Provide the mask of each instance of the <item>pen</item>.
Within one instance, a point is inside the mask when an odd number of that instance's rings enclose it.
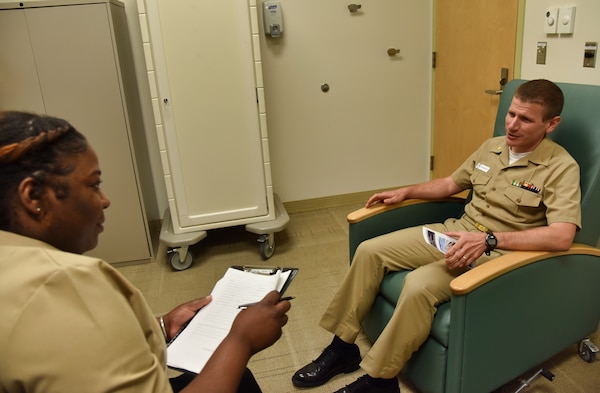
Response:
[[[256,304],[259,302],[252,302],[254,303],[249,303],[240,305],[239,304],[238,309],[246,308]],[[279,301],[283,301],[287,300],[288,301],[294,299],[294,297],[292,296],[286,296],[288,297],[283,297],[279,299]]]

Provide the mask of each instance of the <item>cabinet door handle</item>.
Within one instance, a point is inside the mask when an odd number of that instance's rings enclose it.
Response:
[[[349,3],[348,8],[351,13],[354,13],[358,11],[362,7],[361,4],[350,4]]]
[[[387,51],[388,56],[392,57],[399,53],[400,53],[400,49],[393,48],[389,48]]]

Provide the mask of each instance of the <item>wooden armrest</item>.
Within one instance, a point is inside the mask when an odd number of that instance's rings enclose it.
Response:
[[[405,200],[398,203],[387,205],[380,203],[367,208],[365,207],[352,212],[347,215],[347,220],[349,224],[357,223],[378,214],[399,208],[411,205],[420,204],[439,201],[456,202],[464,203],[465,197],[455,196],[447,198],[436,200],[412,199]]]
[[[573,244],[569,250],[560,252],[538,251],[515,251],[497,258],[478,266],[454,279],[450,284],[452,292],[457,295],[463,295],[472,291],[482,285],[506,273],[526,265],[540,261],[550,257],[568,255],[582,254],[596,256],[600,257],[600,249],[582,244]]]

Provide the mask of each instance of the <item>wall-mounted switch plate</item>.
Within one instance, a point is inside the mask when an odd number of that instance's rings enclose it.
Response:
[[[559,10],[559,16],[557,30],[558,34],[572,34],[574,31],[575,15],[575,11],[576,7],[572,6],[570,7],[561,7]]]
[[[544,32],[547,34],[556,34],[557,30],[559,10],[558,8],[550,8],[545,11],[544,28]]]
[[[546,62],[546,55],[547,43],[545,42],[538,42],[537,44],[536,59],[536,64],[545,64]]]
[[[595,68],[595,65],[598,45],[597,42],[586,42],[585,45],[583,65],[583,67]]]

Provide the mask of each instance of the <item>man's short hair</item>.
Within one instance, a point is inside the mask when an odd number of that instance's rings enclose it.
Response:
[[[564,102],[564,96],[562,90],[554,83],[548,80],[542,79],[537,79],[535,80],[527,81],[518,87],[514,94],[514,97],[524,102],[540,104],[543,108],[543,120],[546,121],[556,116],[559,116],[563,108]]]

